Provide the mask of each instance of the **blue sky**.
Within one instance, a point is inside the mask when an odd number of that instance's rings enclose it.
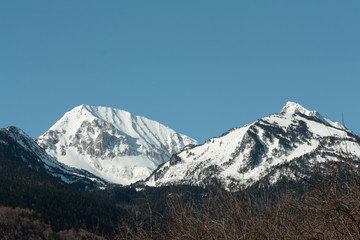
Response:
[[[67,111],[80,104],[114,107],[153,119],[202,142],[211,137],[217,136],[231,128],[241,126],[264,116],[279,112],[287,100],[298,102],[308,109],[317,110],[324,116],[336,121],[342,121],[342,114],[348,128],[360,135],[360,111],[359,107],[360,79],[360,0],[340,1],[325,0],[309,1],[214,1],[210,0],[160,1],[96,1],[88,0],[64,1],[16,0],[12,1],[0,1],[0,127],[14,125],[21,128],[31,136],[36,137],[43,133]]]

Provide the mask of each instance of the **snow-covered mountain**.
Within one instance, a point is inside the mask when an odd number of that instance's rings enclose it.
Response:
[[[339,123],[328,120],[315,111],[310,111],[298,104],[289,101],[279,114],[270,115],[245,126],[233,129],[219,137],[208,140],[205,144],[187,148],[172,157],[170,161],[162,165],[145,181],[145,185],[154,186],[180,184],[205,185],[215,179],[230,190],[237,190],[254,184],[260,181],[272,184],[285,177],[294,178],[294,175],[308,175],[322,164],[347,158],[356,161],[360,161],[360,138]]]
[[[80,169],[84,169],[110,182],[127,185],[146,178],[161,164],[169,160],[172,154],[179,152],[187,145],[192,144],[196,144],[196,141],[184,135],[177,133],[173,130],[159,123],[140,116],[136,116],[126,111],[104,107],[97,107],[85,105],[81,105],[68,112],[45,133],[36,140],[38,144],[59,161],[67,165]]]
[[[8,127],[6,128],[0,129],[0,159],[12,160],[25,163],[29,167],[35,170],[52,176],[62,182],[83,190],[93,190],[104,187],[107,183],[89,172],[69,167],[59,162],[54,158],[47,154],[42,148],[38,146],[34,140],[21,130],[15,127]]]

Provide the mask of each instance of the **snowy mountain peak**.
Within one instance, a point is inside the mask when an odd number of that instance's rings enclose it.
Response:
[[[309,116],[319,116],[319,114],[315,111],[311,111],[305,108],[299,104],[294,102],[288,101],[284,107],[282,108],[281,113],[282,114],[294,114],[298,113],[303,114]]]
[[[124,110],[109,108],[110,107],[96,106],[92,106],[84,104],[81,105],[76,107],[69,112],[73,114],[74,112],[78,116],[84,115],[99,118],[105,120],[112,120],[108,118],[110,118],[117,114],[120,114],[128,118],[134,117],[132,114]]]
[[[171,160],[157,169],[143,184],[157,186],[178,184],[205,185],[210,183],[215,179],[228,189],[235,190],[250,186],[261,181],[265,183],[275,183],[284,177],[290,179],[294,177],[294,172],[300,176],[308,174],[316,167],[328,161],[337,161],[345,156],[360,161],[360,138],[340,124],[327,119],[323,117],[315,111],[310,111],[298,104],[292,102],[288,102],[281,113],[262,118],[242,127],[233,129],[217,138],[213,138],[202,145],[186,148],[181,152],[172,156]]]
[[[299,104],[289,101],[288,101],[285,106],[281,109],[280,115],[289,115],[289,117],[294,114],[299,114],[307,117],[322,123],[328,126],[344,130],[350,131],[344,126],[338,122],[334,122],[324,117],[316,111],[312,110],[309,110],[305,108]]]
[[[173,130],[155,121],[150,120],[144,117],[134,115],[126,111],[122,110],[105,107],[100,107],[85,105],[81,105],[68,112],[45,133],[37,139],[38,144],[44,148],[49,154],[55,157],[60,161],[70,166],[87,170],[98,176],[111,182],[118,183],[126,185],[145,178],[159,165],[169,160],[172,154],[179,152],[184,147],[189,144],[197,144],[196,141],[184,135],[177,133]]]

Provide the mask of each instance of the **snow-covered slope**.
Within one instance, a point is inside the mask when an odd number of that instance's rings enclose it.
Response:
[[[144,179],[150,175],[159,165],[169,160],[172,154],[179,152],[185,146],[191,144],[196,144],[196,141],[184,135],[176,133],[175,131],[159,123],[140,116],[136,116],[126,111],[104,107],[96,107],[85,105],[81,105],[68,112],[45,133],[37,139],[37,143],[42,147],[51,155],[57,158],[60,162],[73,167],[86,170],[108,181],[125,185]]]
[[[220,137],[210,139],[203,145],[187,148],[172,157],[170,161],[161,166],[145,181],[145,185],[156,186],[178,184],[204,185],[215,179],[224,185],[227,189],[234,190],[249,186],[261,180],[268,183],[276,183],[282,176],[294,177],[294,173],[299,175],[308,173],[316,166],[327,161],[336,161],[345,157],[360,160],[360,138],[339,123],[328,120],[315,111],[310,111],[298,104],[289,101],[280,113],[265,117],[243,127],[230,130]]]
[[[38,146],[34,140],[21,130],[15,127],[8,127],[0,130],[0,157],[9,160],[14,160],[25,163],[29,167],[39,172],[40,171],[50,175],[56,178],[62,182],[68,184],[75,186],[77,188],[85,190],[94,190],[103,187],[108,183],[86,171],[73,168],[60,163],[54,158],[48,155],[42,148]]]

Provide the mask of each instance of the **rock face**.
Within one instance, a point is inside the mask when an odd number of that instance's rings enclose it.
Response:
[[[159,123],[140,116],[135,116],[128,112],[121,110],[103,107],[95,107],[86,105],[82,105],[73,109],[67,113],[45,133],[36,140],[39,145],[46,150],[47,153],[57,158],[60,162],[73,167],[86,170],[110,182],[127,185],[146,178],[161,164],[169,160],[172,155],[182,150],[182,148],[189,144],[197,144],[196,141],[184,135],[177,133],[173,130]]]
[[[250,186],[260,181],[267,184],[272,184],[284,178],[294,178],[295,175],[302,176],[310,174],[316,168],[329,162],[341,160],[346,158],[356,162],[360,161],[360,138],[339,123],[328,120],[315,111],[310,111],[298,104],[289,101],[279,114],[270,115],[240,128],[233,129],[217,138],[212,138],[202,145],[186,148],[181,152],[173,156],[170,161],[160,166],[143,184],[151,186],[157,186],[178,184],[205,185],[215,180],[220,183],[226,188],[233,191]]]
[[[42,148],[38,146],[34,140],[21,130],[15,127],[7,127],[9,128],[0,129],[0,158],[22,162],[34,170],[48,174],[66,184],[72,185],[78,189],[92,191],[106,186],[107,182],[84,170],[75,169],[58,162],[57,160],[46,153]]]

